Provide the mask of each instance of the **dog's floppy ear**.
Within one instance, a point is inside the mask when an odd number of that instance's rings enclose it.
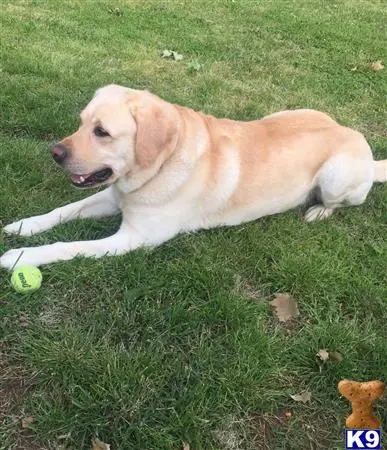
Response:
[[[156,97],[151,96],[144,101],[131,106],[132,113],[137,125],[137,130],[135,148],[136,159],[139,166],[145,168],[150,166],[157,158],[161,152],[166,151],[171,154],[177,143],[178,136],[179,118],[177,111],[172,105]]]

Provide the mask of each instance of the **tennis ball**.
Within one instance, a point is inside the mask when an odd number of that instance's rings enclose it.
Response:
[[[11,279],[11,283],[14,288],[17,292],[25,294],[34,292],[40,288],[42,281],[42,275],[40,271],[37,267],[33,266],[21,266],[13,271]]]

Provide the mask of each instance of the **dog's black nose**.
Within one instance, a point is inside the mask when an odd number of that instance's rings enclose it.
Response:
[[[59,164],[63,164],[64,161],[68,155],[69,151],[68,150],[64,145],[59,143],[60,144],[57,144],[50,150],[55,161]]]

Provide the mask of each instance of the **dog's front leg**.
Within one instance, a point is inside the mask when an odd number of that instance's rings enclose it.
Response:
[[[123,254],[144,245],[144,241],[142,237],[136,230],[125,224],[123,224],[117,233],[107,238],[89,241],[64,242],[60,242],[49,245],[14,249],[7,251],[0,259],[0,266],[9,270],[24,265],[32,265],[37,266],[62,261],[70,260],[78,256],[99,258],[106,255],[116,255]]]
[[[4,232],[10,234],[18,234],[24,236],[30,236],[51,229],[57,224],[66,222],[78,218],[101,217],[115,214],[119,212],[119,207],[115,199],[112,186],[104,190],[82,200],[56,209],[46,214],[23,219],[8,225],[4,228]]]

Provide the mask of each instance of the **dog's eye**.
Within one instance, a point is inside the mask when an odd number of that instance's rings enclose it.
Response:
[[[111,135],[101,126],[96,126],[93,131],[95,135],[95,136],[103,138],[104,137],[108,137]]]

